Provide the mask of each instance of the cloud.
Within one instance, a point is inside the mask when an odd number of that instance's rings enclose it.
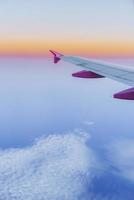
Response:
[[[128,140],[123,140],[116,142],[110,146],[110,150],[109,153],[112,164],[118,169],[118,173],[125,178],[127,178],[129,180],[134,181],[134,139],[126,139]]]
[[[84,121],[83,124],[89,126],[95,125],[94,124],[94,122],[92,121]]]
[[[28,148],[18,149],[0,150],[0,200],[74,200],[83,199],[83,195],[87,193],[86,189],[88,190],[95,172],[96,168],[98,165],[96,157],[94,153],[86,144],[88,139],[88,134],[77,132],[60,135],[51,135],[45,138],[41,138],[34,144]],[[89,195],[87,199],[89,200]]]

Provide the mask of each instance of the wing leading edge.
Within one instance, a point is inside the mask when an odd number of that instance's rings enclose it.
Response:
[[[119,82],[124,83],[133,87],[134,87],[134,67],[128,67],[117,65],[112,64],[96,60],[84,58],[72,56],[66,56],[53,51],[49,51],[54,54],[54,62],[56,58],[59,61],[60,60],[74,64],[83,68],[85,72],[96,74],[96,77],[95,76],[92,78],[105,77],[107,77],[111,79],[115,80]],[[118,93],[114,95],[115,98],[128,99],[133,99],[134,101],[134,89],[132,88],[119,93]],[[78,77],[80,77],[79,75]]]

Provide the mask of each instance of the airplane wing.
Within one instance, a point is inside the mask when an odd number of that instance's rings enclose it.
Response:
[[[83,68],[85,70],[72,74],[73,76],[83,78],[100,78],[107,77],[117,81],[134,87],[134,67],[127,67],[104,62],[96,60],[79,57],[73,56],[66,56],[64,55],[51,50],[50,51],[54,56],[54,63],[58,63],[61,60],[74,64]],[[115,98],[126,99],[130,100],[134,100],[134,88],[132,88],[121,92],[114,95]]]

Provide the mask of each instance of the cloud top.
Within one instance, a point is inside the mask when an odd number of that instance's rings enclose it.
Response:
[[[94,172],[97,162],[96,157],[93,152],[86,144],[88,138],[88,134],[80,133],[68,133],[70,134],[58,135],[51,135],[45,138],[39,139],[35,144],[30,147],[21,149],[11,149],[3,151],[2,149],[0,152],[0,199],[3,200],[54,200],[73,200],[82,199],[83,194],[87,192],[86,189],[90,185]]]

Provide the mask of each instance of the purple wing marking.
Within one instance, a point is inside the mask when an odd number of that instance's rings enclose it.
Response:
[[[51,50],[48,50],[53,54],[54,58],[54,62],[55,64],[59,62],[61,59],[61,58],[63,55],[55,51]]]
[[[77,72],[72,74],[73,77],[84,78],[102,78],[105,76],[102,76],[91,71],[81,70],[83,71]]]
[[[128,100],[134,100],[134,88],[130,88],[130,89],[125,90],[118,93],[114,94],[114,98]]]

